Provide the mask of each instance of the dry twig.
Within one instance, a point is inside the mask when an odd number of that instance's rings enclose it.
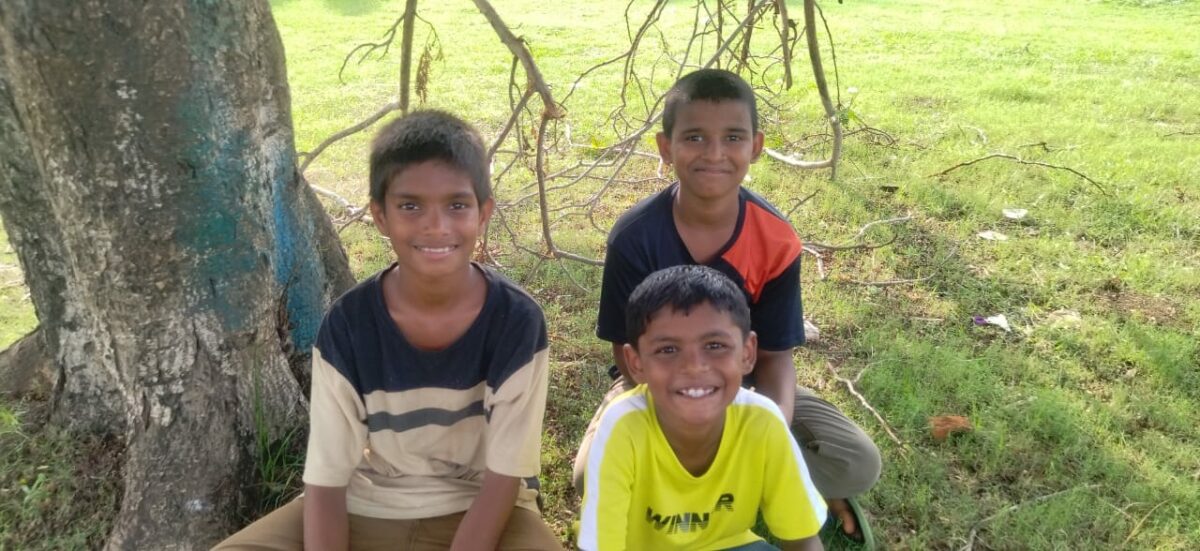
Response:
[[[1000,153],[994,153],[968,161],[954,165],[940,172],[928,175],[927,177],[938,177],[943,176],[956,169],[972,165],[989,159],[993,159],[997,158],[1010,160],[1022,164],[1039,166],[1067,171],[1072,173],[1087,181],[1099,190],[1103,195],[1110,195],[1104,185],[1079,171],[1069,167],[1047,163],[1039,161],[1028,160],[1012,155]]]
[[[879,248],[892,244],[896,239],[895,234],[887,241],[879,243],[861,243],[861,239],[863,238],[869,229],[877,225],[892,225],[907,222],[912,219],[912,215],[905,215],[905,216],[873,221],[862,226],[855,236],[846,244],[838,245],[832,245],[810,242],[806,243],[805,246],[814,249],[813,253],[818,254],[822,251],[870,250]]]
[[[879,287],[886,287],[910,284],[918,283],[926,281],[932,278],[934,276],[926,276],[921,278],[909,279],[898,279],[879,281],[868,281],[848,280],[847,282],[855,285]]]
[[[852,395],[857,398],[862,405],[872,413],[888,435],[900,448],[902,452],[906,452],[908,447],[895,433],[888,422],[881,415],[856,388],[855,384],[861,377],[869,367],[865,368],[852,380],[840,376],[831,363],[827,362],[825,367],[835,379],[843,384]]]

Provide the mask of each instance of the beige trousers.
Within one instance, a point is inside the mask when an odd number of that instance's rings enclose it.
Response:
[[[382,550],[426,551],[445,550],[449,548],[465,512],[450,515],[425,519],[380,519],[353,515],[349,515],[350,549],[369,551]],[[303,547],[303,496],[283,506],[231,536],[213,549],[222,551],[301,551]],[[497,549],[511,551],[562,550],[561,546],[554,534],[537,513],[515,506]]]

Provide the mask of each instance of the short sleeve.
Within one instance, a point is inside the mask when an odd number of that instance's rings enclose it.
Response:
[[[787,350],[802,345],[805,341],[800,283],[800,257],[798,256],[780,275],[766,283],[758,301],[751,305],[751,325],[758,337],[758,348],[771,351]]]
[[[624,549],[627,540],[629,509],[633,496],[632,489],[636,474],[635,463],[636,449],[627,433],[615,426],[610,417],[609,426],[605,427],[603,420],[590,449],[585,474],[583,503],[581,507],[580,532],[577,544],[582,551]]]
[[[598,338],[609,342],[622,344],[626,342],[625,310],[629,298],[635,288],[648,274],[646,270],[638,268],[621,249],[617,241],[609,244],[604,265],[596,334]]]
[[[515,369],[493,389],[490,382],[485,398],[486,424],[486,468],[501,475],[524,478],[538,476],[540,469],[541,438],[548,386],[549,359],[545,321],[536,305],[531,305],[528,316],[523,321],[513,324],[505,334],[503,350],[508,357],[489,359],[493,365],[516,365]]]
[[[772,534],[776,537],[785,540],[797,540],[816,535],[826,515],[826,505],[812,481],[800,450],[777,409],[771,409],[771,418],[764,433],[765,471],[763,480],[770,481],[764,488],[761,510],[763,518]]]
[[[310,400],[310,430],[303,479],[306,484],[339,488],[347,485],[354,471],[362,460],[367,438],[366,409],[358,392],[343,373],[353,361],[352,350],[337,350],[331,334],[335,330],[328,315],[318,334],[318,345],[312,349],[312,380]]]

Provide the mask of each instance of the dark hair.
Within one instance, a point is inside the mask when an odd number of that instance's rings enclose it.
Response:
[[[636,287],[630,296],[626,309],[626,340],[636,349],[638,340],[645,331],[653,315],[665,308],[686,313],[696,306],[706,302],[719,312],[728,313],[734,324],[741,330],[743,337],[750,333],[750,312],[744,294],[731,279],[715,269],[698,265],[680,265],[653,272]]]
[[[482,140],[474,128],[454,115],[436,110],[421,110],[399,117],[386,125],[377,133],[372,143],[369,163],[370,179],[370,197],[373,202],[383,204],[388,186],[394,176],[411,165],[430,160],[440,160],[466,173],[471,179],[476,198],[481,204],[491,197],[489,172]]]
[[[714,102],[729,101],[737,101],[745,103],[749,109],[753,133],[758,131],[758,116],[755,95],[748,83],[737,74],[722,69],[701,69],[681,77],[666,94],[662,120],[664,133],[670,137],[674,127],[677,112],[682,106],[692,102],[701,100]]]

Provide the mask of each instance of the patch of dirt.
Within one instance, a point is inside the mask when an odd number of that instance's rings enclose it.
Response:
[[[1179,314],[1178,308],[1165,298],[1143,294],[1126,289],[1122,282],[1114,278],[1103,284],[1096,295],[1098,303],[1119,314],[1130,314],[1156,325],[1171,325],[1175,323]]]

